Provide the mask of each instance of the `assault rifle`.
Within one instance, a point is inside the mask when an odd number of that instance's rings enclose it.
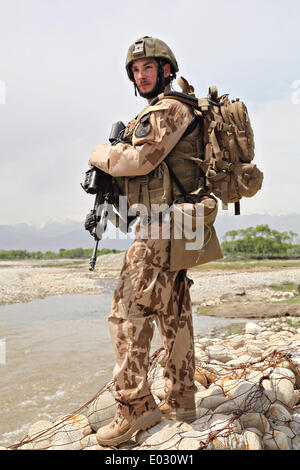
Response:
[[[94,166],[86,171],[84,181],[81,185],[85,192],[95,195],[95,199],[93,209],[87,214],[84,226],[86,230],[88,230],[95,241],[92,256],[90,259],[90,265],[89,270],[93,271],[95,267],[97,256],[97,251],[99,242],[102,238],[107,226],[107,220],[109,205],[111,204],[117,207],[117,196],[116,185],[114,184],[112,176],[102,171]],[[122,137],[126,126],[119,120],[117,123],[113,124],[109,138],[111,145],[115,145],[120,142],[122,142]],[[117,215],[121,218],[120,214]]]

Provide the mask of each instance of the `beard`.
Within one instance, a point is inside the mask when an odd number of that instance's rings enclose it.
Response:
[[[140,90],[138,86],[136,86],[138,92],[141,97],[148,99],[155,98],[158,94],[162,92],[161,87],[158,82],[158,79],[156,83],[156,84],[152,90],[148,92],[145,93]]]
[[[136,84],[135,85],[136,88],[140,96],[144,98],[149,99],[155,98],[159,94],[164,92],[165,86],[169,83],[168,79],[169,77],[165,79],[162,66],[160,66],[156,83],[154,87],[151,91],[144,93],[140,90]]]

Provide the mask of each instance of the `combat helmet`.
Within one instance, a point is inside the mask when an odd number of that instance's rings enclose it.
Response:
[[[170,63],[171,67],[171,72],[172,78],[175,78],[176,74],[178,71],[178,65],[175,57],[172,51],[166,43],[160,39],[147,36],[138,39],[130,46],[127,54],[126,63],[126,68],[129,79],[134,82],[131,66],[133,62],[138,59],[149,57],[153,57],[157,59],[161,59],[166,62]]]

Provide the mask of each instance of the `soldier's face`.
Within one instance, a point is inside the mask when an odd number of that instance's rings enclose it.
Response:
[[[133,76],[137,86],[139,90],[143,93],[147,93],[151,92],[154,88],[156,84],[158,72],[158,65],[155,59],[149,58],[139,59],[133,62],[132,67]]]

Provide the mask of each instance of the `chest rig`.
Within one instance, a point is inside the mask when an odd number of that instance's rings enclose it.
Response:
[[[179,141],[168,155],[153,171],[146,175],[131,177],[121,177],[115,178],[122,194],[127,196],[129,206],[139,203],[145,205],[150,215],[151,211],[151,205],[156,204],[160,205],[165,204],[170,205],[175,201],[183,201],[187,194],[198,200],[205,192],[205,180],[201,165],[203,158],[203,148],[201,127],[201,123],[200,119],[194,118]],[[137,118],[129,122],[124,133],[123,138],[127,143],[132,141],[133,133],[141,120]],[[147,129],[147,118],[139,126],[141,132],[143,132],[143,126]]]

